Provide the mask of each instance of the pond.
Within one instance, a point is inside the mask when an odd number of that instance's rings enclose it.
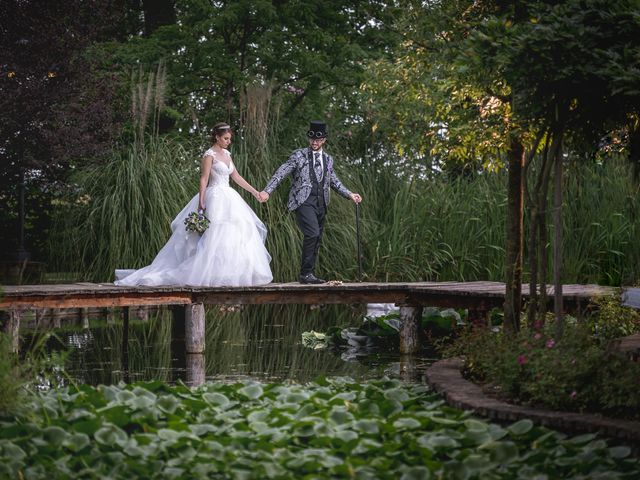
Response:
[[[301,383],[311,381],[319,377],[346,376],[361,381],[385,376],[415,382],[422,382],[425,370],[436,358],[435,352],[428,348],[410,358],[401,358],[396,348],[363,348],[335,347],[313,349],[302,345],[302,332],[311,331],[323,332],[334,326],[352,327],[361,325],[366,312],[363,306],[322,306],[314,309],[304,305],[262,305],[231,309],[212,306],[207,308],[206,331],[206,351],[204,355],[187,355],[184,350],[184,341],[180,339],[180,326],[172,333],[171,311],[165,308],[150,314],[147,321],[131,320],[125,335],[122,319],[100,317],[92,319],[88,328],[68,327],[53,331],[46,341],[46,350],[54,362],[63,364],[62,383],[71,382],[93,385],[155,380],[171,383],[183,382],[190,386],[206,381],[220,381],[257,380],[263,382],[292,381]],[[28,350],[40,333],[36,331],[24,337],[22,348]]]

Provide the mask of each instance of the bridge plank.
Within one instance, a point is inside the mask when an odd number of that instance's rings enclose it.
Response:
[[[502,282],[475,281],[471,282],[364,282],[335,284],[305,285],[297,283],[274,283],[263,286],[243,287],[199,287],[177,286],[143,287],[125,287],[108,284],[78,283],[66,284],[10,286],[1,287],[3,294],[0,298],[0,310],[47,308],[114,307],[148,305],[187,305],[193,303],[216,304],[340,304],[363,303],[394,303],[398,305],[427,305],[460,308],[488,309],[501,306],[504,300],[505,286]],[[569,309],[595,296],[613,294],[616,289],[594,285],[569,285],[563,285],[563,295]],[[631,289],[630,302],[640,297],[640,289]],[[523,297],[528,297],[528,285],[523,285]],[[547,286],[548,295],[553,296],[553,286]]]

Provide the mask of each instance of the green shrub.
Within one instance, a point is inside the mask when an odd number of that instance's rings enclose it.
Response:
[[[17,355],[12,352],[12,343],[10,338],[7,334],[0,332],[0,416],[10,415],[20,403],[24,384],[23,377],[20,372],[20,368],[17,359]]]
[[[634,334],[640,332],[640,312],[631,308],[622,306],[619,300],[620,295],[604,296],[593,301],[594,305],[597,309],[597,313],[590,320],[590,325],[593,333],[601,340],[609,340]]]
[[[445,355],[463,355],[465,359],[465,375],[474,380],[490,385],[494,391],[512,401],[561,410],[597,412],[624,418],[640,418],[640,365],[593,335],[589,324],[574,324],[567,327],[564,337],[557,339],[553,337],[551,328],[539,331],[526,329],[515,335],[509,335],[502,332],[468,327],[460,335],[454,344],[445,349]]]

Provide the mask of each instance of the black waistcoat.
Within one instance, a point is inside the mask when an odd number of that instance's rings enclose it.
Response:
[[[309,156],[310,173],[311,187],[311,192],[307,201],[317,205],[321,207],[326,207],[324,197],[324,183],[326,179],[326,171],[323,172],[323,178],[319,181],[316,175],[314,166],[313,151],[310,151]]]

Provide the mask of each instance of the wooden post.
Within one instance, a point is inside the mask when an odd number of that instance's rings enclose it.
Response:
[[[129,353],[128,349],[129,335],[129,327],[130,307],[126,306],[127,307],[123,307],[123,320],[122,349],[122,367],[125,377],[125,382],[129,382]]]
[[[137,319],[143,322],[147,322],[149,319],[149,307],[145,305],[141,305],[136,308],[136,313],[135,315]]]
[[[400,313],[401,324],[400,335],[400,354],[411,354],[417,352],[420,347],[419,331],[420,321],[422,314],[423,306],[400,306]]]
[[[185,383],[189,386],[198,386],[205,382],[205,354],[196,354],[186,353],[186,376]]]
[[[205,309],[203,303],[193,303],[184,307],[185,311],[185,339],[186,353],[204,353],[205,349]]]
[[[2,315],[0,318],[2,321],[2,328],[4,332],[8,335],[11,341],[11,349],[14,353],[18,353],[19,349],[19,339],[20,317],[20,311],[14,309],[4,312],[0,312]]]
[[[85,308],[81,308],[81,316],[82,328],[84,329],[88,329],[89,327],[89,308],[87,307],[83,307]]]

